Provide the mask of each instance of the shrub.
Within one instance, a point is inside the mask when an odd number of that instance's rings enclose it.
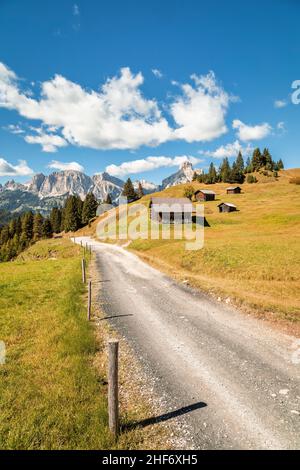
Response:
[[[184,190],[184,194],[183,195],[189,199],[192,200],[194,194],[194,190],[193,186],[189,185],[190,186],[186,186]]]
[[[257,183],[258,180],[257,179],[255,176],[250,174],[250,175],[247,176],[247,183],[251,184],[253,183]]]

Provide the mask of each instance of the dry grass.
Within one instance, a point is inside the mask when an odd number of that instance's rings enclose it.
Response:
[[[210,227],[205,228],[205,247],[197,252],[185,251],[185,240],[137,240],[131,242],[130,248],[146,260],[171,275],[179,279],[188,279],[191,284],[208,292],[225,297],[230,297],[232,302],[252,308],[262,315],[295,322],[300,320],[300,305],[299,292],[300,282],[300,186],[289,184],[289,178],[298,176],[300,169],[281,171],[277,182],[271,177],[266,184],[263,178],[256,184],[243,184],[241,194],[227,195],[225,189],[229,184],[218,184],[208,186],[217,193],[216,201],[205,203],[205,214]],[[226,214],[219,214],[217,206],[222,201],[231,202],[237,205],[239,211]],[[156,194],[168,197],[179,197],[183,195],[185,185],[180,185]],[[95,234],[96,220],[87,234]],[[203,188],[202,184],[193,182],[194,189]],[[145,196],[143,200],[148,201],[151,196]]]

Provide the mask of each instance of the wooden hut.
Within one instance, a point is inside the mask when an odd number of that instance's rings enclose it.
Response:
[[[240,194],[241,192],[241,188],[238,186],[234,186],[226,188],[227,195],[228,194]]]
[[[192,218],[194,210],[191,201],[187,198],[168,198],[152,197],[150,203],[150,214],[152,219],[160,223],[175,223],[192,222]]]
[[[199,201],[210,201],[215,200],[216,193],[211,190],[208,190],[205,189],[201,190],[197,190],[194,195],[196,200]]]
[[[225,202],[223,202],[218,205],[219,211],[220,212],[232,212],[237,210],[237,208],[234,204]]]

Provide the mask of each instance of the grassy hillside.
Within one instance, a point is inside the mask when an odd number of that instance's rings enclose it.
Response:
[[[205,215],[210,227],[205,228],[205,247],[198,251],[186,251],[184,240],[138,240],[131,242],[129,249],[134,250],[147,261],[176,278],[189,280],[190,284],[222,297],[230,297],[231,301],[253,307],[262,314],[271,313],[273,317],[296,321],[300,319],[299,281],[300,277],[300,186],[289,183],[290,178],[299,175],[300,169],[280,172],[278,181],[264,176],[258,184],[244,184],[242,195],[226,195],[225,189],[229,184],[218,184],[206,186],[217,193],[216,201],[205,203]],[[222,201],[231,202],[237,205],[239,211],[227,214],[219,214],[217,206]],[[182,197],[185,185],[180,185],[166,190],[155,195],[169,197]],[[204,186],[198,183],[192,183],[196,190]],[[96,221],[90,229],[90,233],[95,233]],[[151,196],[146,196],[142,199],[147,201]]]

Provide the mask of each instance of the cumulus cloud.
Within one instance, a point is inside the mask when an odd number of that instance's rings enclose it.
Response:
[[[129,68],[122,68],[119,75],[108,79],[98,91],[86,89],[60,75],[55,75],[53,79],[41,83],[41,95],[39,99],[21,90],[16,74],[3,64],[0,64],[0,107],[14,110],[27,119],[40,120],[47,132],[43,135],[25,137],[28,143],[40,143],[45,151],[53,151],[58,147],[69,144],[99,149],[136,149],[143,145],[155,146],[168,141],[180,139],[190,142],[195,141],[208,141],[220,136],[227,131],[225,117],[231,98],[220,86],[212,72],[204,76],[192,75],[193,85],[187,84],[180,86],[181,94],[173,99],[169,107],[164,106],[164,111],[168,110],[175,123],[173,128],[162,114],[156,99],[146,99],[140,90],[145,78],[141,73],[133,74]],[[57,128],[55,136],[49,134],[49,128]]]
[[[2,128],[12,133],[13,134],[23,134],[25,132],[19,125],[15,125],[11,124],[5,127]]]
[[[19,160],[17,165],[14,165],[8,162],[4,159],[0,157],[0,176],[26,176],[34,174],[34,170],[30,169],[25,160]]]
[[[235,142],[226,144],[227,145],[222,145],[215,150],[213,151],[200,151],[199,153],[209,157],[218,158],[222,159],[223,158],[228,157],[226,158],[236,157],[240,151],[243,155],[245,154],[249,154],[253,151],[253,147],[249,144],[247,146],[243,146],[237,139]]]
[[[154,68],[153,70],[152,68],[152,72],[156,78],[162,78],[163,76],[162,72],[158,69]]]
[[[232,125],[233,129],[237,129],[237,135],[240,140],[244,141],[259,140],[264,138],[270,134],[273,128],[267,123],[263,123],[258,125],[251,126],[246,124],[239,120],[234,120]]]
[[[0,71],[0,106],[18,111],[24,118],[41,120],[47,126],[55,126],[61,130],[62,137],[71,144],[98,149],[135,149],[142,145],[157,145],[170,139],[171,135],[171,130],[165,118],[163,118],[155,100],[148,100],[143,97],[139,88],[142,84],[144,79],[141,73],[133,75],[129,68],[122,68],[119,76],[109,79],[102,87],[100,92],[84,90],[81,86],[57,74],[51,81],[42,82],[41,99],[37,100],[27,96],[20,91],[17,84],[15,74],[3,65]],[[38,141],[36,139],[29,138],[30,143]]]
[[[26,135],[24,138],[27,143],[34,144],[40,144],[42,147],[43,152],[47,152],[51,153],[56,152],[58,147],[62,147],[67,146],[67,141],[59,135],[53,134],[48,134],[41,129],[34,129],[37,131],[37,135]]]
[[[194,87],[187,83],[181,86],[183,96],[179,96],[171,106],[171,113],[176,123],[179,127],[175,130],[175,136],[179,139],[183,139],[188,142],[199,141],[209,141],[222,135],[228,131],[225,122],[225,117],[231,98],[217,82],[214,73],[210,72],[208,75],[202,76],[192,75],[191,77],[194,82]]]
[[[194,164],[201,162],[202,160],[198,158],[191,156],[184,156],[166,157],[168,156],[151,156],[141,159],[131,161],[123,162],[122,164],[118,165],[113,164],[106,167],[106,171],[110,174],[114,176],[122,177],[128,174],[135,174],[149,171],[157,169],[162,167],[166,167],[181,166],[185,161],[189,161]]]
[[[287,101],[285,100],[275,100],[274,103],[274,107],[277,108],[282,108],[286,106],[287,106]]]
[[[84,167],[78,163],[76,162],[70,162],[66,163],[55,160],[53,160],[46,166],[51,169],[55,169],[61,171],[68,170],[72,170],[82,172],[84,172]]]

